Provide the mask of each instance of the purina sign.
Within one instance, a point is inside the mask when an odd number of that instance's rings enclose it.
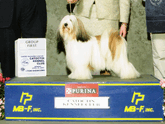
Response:
[[[99,95],[99,91],[98,84],[66,84],[65,87],[65,97],[55,97],[54,99],[55,101],[54,108],[59,109],[92,109],[109,109],[110,107],[108,105],[109,97],[98,97]]]
[[[98,84],[66,84],[65,87],[65,97],[98,97],[99,93],[99,91]]]
[[[97,90],[96,92],[96,89],[89,89],[81,88],[83,89],[79,88],[75,89],[67,88],[66,90],[66,94],[96,94]]]

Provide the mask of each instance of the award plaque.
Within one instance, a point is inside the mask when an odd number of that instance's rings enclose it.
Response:
[[[46,76],[46,39],[44,38],[22,38],[15,41],[15,67],[16,77],[27,77],[42,76]]]

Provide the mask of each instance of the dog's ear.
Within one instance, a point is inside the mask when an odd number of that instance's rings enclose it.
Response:
[[[78,42],[79,40],[83,42],[88,42],[86,41],[90,40],[90,37],[87,33],[85,29],[83,24],[80,19],[77,18],[78,26],[78,30],[76,36]]]
[[[57,40],[56,38],[57,42],[57,52],[59,53],[64,52],[64,54],[66,54],[65,50],[64,41],[61,35],[59,30],[58,29],[57,36]]]

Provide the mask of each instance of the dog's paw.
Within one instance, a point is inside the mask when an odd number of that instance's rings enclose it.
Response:
[[[68,74],[68,78],[72,79],[76,79],[73,73],[72,72],[69,76]]]

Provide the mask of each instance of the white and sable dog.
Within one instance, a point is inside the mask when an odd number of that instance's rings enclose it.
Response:
[[[90,79],[92,78],[91,71],[99,71],[107,69],[107,70],[111,70],[115,73],[122,79],[127,79],[136,78],[140,76],[139,72],[135,69],[133,65],[128,61],[127,54],[127,44],[125,39],[119,35],[118,31],[110,30],[112,31],[105,31],[102,35],[93,37],[87,34],[81,21],[73,15],[66,15],[62,20],[59,26],[59,30],[57,34],[57,48],[59,53],[63,51],[66,55],[66,60],[68,68],[71,70],[71,74],[68,77],[72,79]]]

